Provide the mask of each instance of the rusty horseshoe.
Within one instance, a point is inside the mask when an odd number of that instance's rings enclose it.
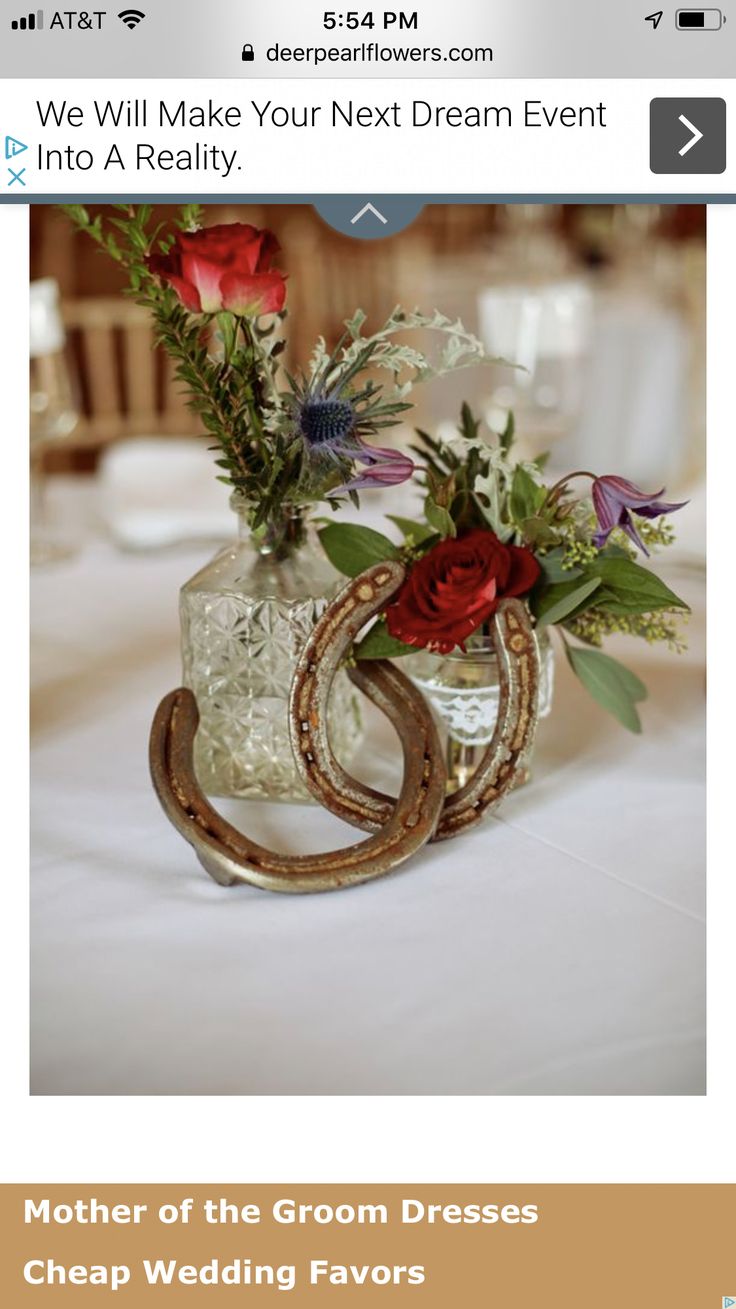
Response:
[[[515,786],[533,744],[537,726],[540,670],[538,647],[527,607],[518,599],[501,600],[490,629],[499,669],[499,708],[494,733],[475,773],[461,789],[446,798],[440,820],[432,839],[436,841],[455,837],[481,820]],[[334,814],[363,830],[378,831],[389,821],[397,800],[363,785],[345,772],[333,755],[327,733],[324,713],[315,712],[315,705],[325,703],[315,686],[313,636],[308,641],[297,665],[291,699],[290,731],[293,751],[302,780],[313,795]],[[348,671],[352,681],[370,695],[371,661],[362,661]]]
[[[432,837],[438,822],[446,791],[446,776],[437,729],[425,701],[406,676],[386,661],[374,661],[353,679],[395,726],[403,749],[404,773],[399,799],[385,802],[386,816],[374,835],[351,847],[315,855],[281,855],[260,846],[227,822],[210,804],[197,783],[193,765],[193,743],[199,720],[194,696],[186,687],[175,690],[162,699],[152,723],[149,754],[153,784],[163,808],[175,828],[193,847],[205,870],[222,886],[243,882],[274,891],[298,893],[327,891],[351,886],[386,874],[404,862]],[[337,813],[322,794],[311,743],[326,742],[326,707],[335,673],[359,631],[371,617],[380,612],[404,580],[404,566],[393,561],[376,565],[346,585],[329,605],[311,633],[291,691],[290,720],[294,748],[311,791]],[[359,784],[342,772],[341,777],[354,788]]]

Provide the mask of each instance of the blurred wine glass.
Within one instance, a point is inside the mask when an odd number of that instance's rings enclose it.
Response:
[[[495,243],[487,269],[487,284],[478,293],[479,331],[489,352],[522,367],[491,370],[487,417],[494,428],[503,428],[507,410],[514,409],[519,426],[538,454],[572,429],[581,409],[585,359],[590,345],[593,298],[588,282],[572,267],[568,247],[556,227],[556,206],[516,205],[505,207],[501,231]]]
[[[69,365],[64,328],[60,310],[58,285],[54,278],[44,278],[30,284],[30,451],[31,477],[31,537],[30,552],[32,565],[67,557],[73,550],[71,543],[54,530],[48,519],[44,470],[44,454],[49,445],[66,439],[75,429],[79,416],[72,371]]]

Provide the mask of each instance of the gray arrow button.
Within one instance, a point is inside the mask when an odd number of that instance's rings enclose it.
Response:
[[[650,170],[658,174],[720,174],[726,170],[726,101],[720,98],[679,98],[659,97],[650,101]]]
[[[383,196],[363,197],[356,195],[324,197],[315,207],[320,216],[331,226],[342,233],[362,240],[375,240],[393,235],[407,227],[423,209],[423,201],[411,197]]]

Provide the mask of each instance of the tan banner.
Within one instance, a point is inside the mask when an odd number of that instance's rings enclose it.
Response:
[[[736,1296],[736,1187],[719,1185],[439,1185],[185,1186],[108,1185],[0,1186],[2,1225],[2,1303],[6,1306],[86,1306],[331,1304],[348,1306],[415,1305],[425,1309],[526,1309],[537,1304],[554,1309],[718,1309]]]

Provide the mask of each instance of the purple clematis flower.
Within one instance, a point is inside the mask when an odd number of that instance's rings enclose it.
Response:
[[[595,546],[602,549],[614,527],[621,527],[641,551],[648,556],[648,552],[636,530],[631,513],[651,519],[679,510],[689,502],[669,503],[658,499],[664,494],[665,488],[655,493],[646,493],[629,481],[614,475],[604,475],[593,480],[592,498],[600,529],[593,538]]]
[[[330,495],[340,494],[347,491],[396,485],[410,479],[415,469],[414,461],[401,451],[389,448],[373,447],[361,439],[358,450],[346,452],[366,466],[365,470],[353,479],[329,492]]]

